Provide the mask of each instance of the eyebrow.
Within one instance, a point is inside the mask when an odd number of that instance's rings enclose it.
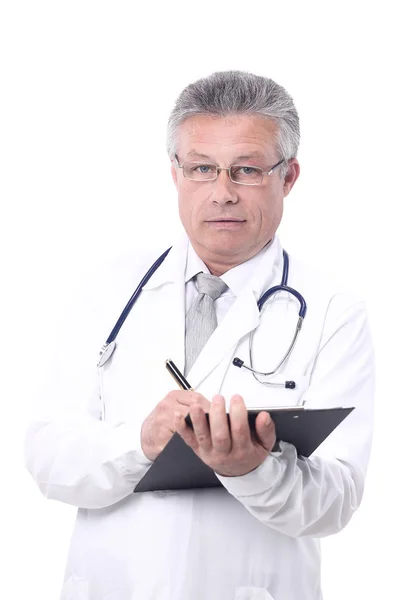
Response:
[[[252,153],[244,155],[237,156],[235,160],[237,161],[240,160],[245,160],[257,158],[256,159],[264,160],[264,156],[259,152],[252,152]]]
[[[259,152],[253,152],[248,154],[236,156],[233,164],[238,164],[238,161],[248,160],[251,159],[255,159],[264,160],[263,155]],[[214,162],[214,160],[207,155],[202,153],[199,153],[194,150],[190,150],[186,156],[205,159]]]
[[[191,156],[211,160],[211,159],[208,155],[201,153],[199,153],[194,150],[190,150],[187,155],[191,157]]]

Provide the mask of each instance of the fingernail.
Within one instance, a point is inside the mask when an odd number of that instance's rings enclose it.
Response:
[[[272,422],[272,420],[269,416],[265,421],[265,426],[269,426]]]
[[[220,405],[224,403],[224,398],[221,396],[217,396],[219,395],[215,396],[214,396],[212,400],[212,403],[216,405]]]

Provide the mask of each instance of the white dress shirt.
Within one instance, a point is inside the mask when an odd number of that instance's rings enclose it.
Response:
[[[228,288],[214,303],[216,312],[217,322],[219,325],[226,314],[247,283],[249,282],[253,274],[256,270],[262,258],[271,246],[273,242],[272,240],[256,255],[247,261],[229,270],[220,277],[226,284]],[[211,273],[206,265],[196,253],[191,244],[188,245],[186,270],[185,271],[186,293],[186,315],[194,299],[198,293],[196,282],[192,279],[200,272]]]

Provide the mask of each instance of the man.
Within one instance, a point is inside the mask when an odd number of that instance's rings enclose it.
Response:
[[[158,254],[121,263],[106,273],[100,287],[94,285],[79,344],[67,359],[63,353],[48,395],[54,408],[37,417],[27,434],[27,465],[45,495],[79,507],[62,595],[63,600],[320,600],[320,538],[340,531],[348,522],[361,501],[371,441],[373,382],[373,352],[363,303],[290,257],[289,284],[306,299],[308,312],[294,350],[273,375],[263,376],[232,366],[233,357],[248,358],[251,340],[254,369],[267,374],[283,360],[295,327],[300,307],[294,296],[284,292],[268,301],[260,314],[256,302],[267,289],[281,282],[285,259],[276,233],[283,213],[283,201],[298,178],[299,121],[290,95],[272,80],[240,72],[216,73],[187,87],[180,96],[170,117],[168,143],[172,174],[178,192],[179,212],[186,234],[173,248],[146,284],[117,337],[117,351],[99,369],[97,386],[88,404],[86,396],[93,383],[92,360],[96,345]],[[302,404],[308,408],[354,406],[355,410],[309,458],[299,457],[291,443],[276,443],[275,425],[263,409],[257,417],[255,437],[249,431],[246,408]],[[222,488],[161,492],[133,493],[134,489],[176,430],[218,477]],[[195,392],[177,390],[163,365],[167,357],[183,369]],[[295,390],[272,385],[293,378]],[[189,412],[194,426],[190,430],[183,419]],[[80,334],[73,330],[73,345]]]

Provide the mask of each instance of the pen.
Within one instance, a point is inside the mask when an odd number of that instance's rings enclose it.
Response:
[[[184,390],[194,390],[176,366],[171,360],[167,359],[165,363],[167,369],[180,388]]]

